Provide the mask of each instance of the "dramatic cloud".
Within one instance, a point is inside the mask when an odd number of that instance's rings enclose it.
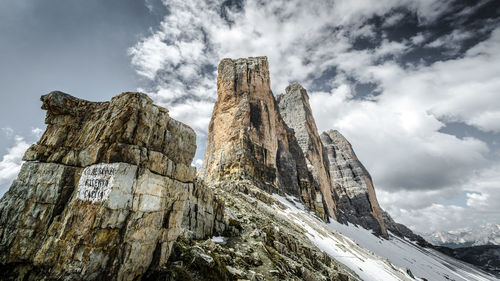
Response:
[[[16,135],[15,140],[15,145],[7,149],[7,154],[5,154],[0,162],[0,198],[7,191],[13,179],[16,177],[20,170],[22,163],[22,157],[24,153],[30,146],[22,137]]]
[[[382,206],[399,220],[423,231],[426,226],[451,228],[466,219],[481,217],[486,209],[500,210],[493,191],[500,187],[497,168],[500,157],[488,142],[478,137],[459,137],[442,131],[451,122],[460,122],[476,128],[487,134],[500,133],[500,52],[500,25],[498,20],[480,13],[493,1],[485,1],[469,6],[453,1],[380,1],[375,5],[367,5],[366,1],[245,1],[174,1],[163,1],[168,11],[159,27],[128,51],[138,73],[150,81],[151,86],[145,89],[156,101],[169,109],[172,116],[192,126],[198,132],[198,149],[194,164],[199,165],[202,161],[208,124],[216,94],[216,70],[218,61],[224,57],[232,58],[265,55],[269,58],[273,92],[280,93],[291,81],[298,81],[308,89],[315,118],[320,130],[338,129],[351,141],[358,155],[372,173]],[[466,196],[465,202],[447,205],[442,202],[461,195]],[[456,220],[449,218],[446,223],[441,222],[454,215],[459,214]]]

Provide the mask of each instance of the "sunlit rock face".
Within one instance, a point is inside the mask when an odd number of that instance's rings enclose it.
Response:
[[[331,182],[339,197],[339,208],[345,218],[351,222],[373,230],[377,233],[387,237],[387,231],[382,216],[382,212],[377,200],[372,180],[370,175],[363,165],[358,159],[350,143],[337,130],[330,130],[321,134],[321,140],[326,149],[329,165],[329,170]]]
[[[217,84],[218,90],[218,98],[214,108],[208,131],[207,144],[204,163],[198,174],[205,182],[216,182],[229,179],[236,180],[250,179],[267,191],[276,192],[283,192],[300,196],[307,206],[323,218],[327,217],[324,207],[324,201],[319,186],[315,186],[304,157],[292,130],[285,124],[279,112],[277,103],[271,91],[268,63],[266,56],[246,59],[224,59],[219,63]],[[333,203],[329,208],[334,209]]]
[[[5,280],[338,280],[360,280],[356,273],[327,254],[314,243],[333,233],[324,223],[330,218],[344,222],[349,221],[387,236],[369,174],[357,158],[348,142],[338,132],[330,131],[319,136],[305,89],[295,82],[276,100],[271,92],[267,57],[242,59],[223,59],[218,68],[218,97],[210,123],[205,160],[198,174],[191,164],[196,148],[196,136],[191,128],[171,118],[166,109],[157,106],[143,93],[123,93],[106,102],[93,102],[82,100],[61,92],[53,92],[42,97],[42,108],[47,110],[47,128],[40,140],[26,151],[21,171],[9,190],[0,201],[0,279]],[[391,231],[408,237],[408,230],[384,215]],[[310,217],[305,224],[304,216]]]
[[[53,92],[42,97],[43,109],[47,110],[47,129],[38,143],[29,148],[24,157],[25,162],[17,178],[0,202],[0,263],[4,270],[3,274],[36,280],[46,278],[58,278],[70,280],[132,280],[139,277],[148,269],[160,267],[167,262],[172,245],[181,231],[184,214],[190,219],[189,206],[200,205],[200,211],[209,210],[208,214],[199,214],[207,223],[201,223],[191,218],[192,223],[185,226],[187,231],[193,231],[199,237],[210,235],[218,228],[222,232],[223,225],[217,222],[215,208],[220,213],[223,207],[214,203],[213,194],[202,185],[194,186],[195,170],[191,163],[196,148],[195,133],[191,128],[169,117],[167,110],[157,106],[143,93],[123,93],[106,102],[88,102],[60,92]],[[204,194],[204,199],[196,200],[197,194]]]

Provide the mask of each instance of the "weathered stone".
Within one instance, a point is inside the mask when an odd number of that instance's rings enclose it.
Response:
[[[49,163],[26,162],[23,166],[17,178],[0,202],[0,227],[2,234],[0,238],[0,263],[7,263],[22,262],[30,259],[40,246],[44,236],[54,218],[61,214],[75,187],[75,177],[80,169],[73,167]]]
[[[217,234],[221,234],[225,231],[226,225],[224,221],[224,203],[217,197],[212,189],[200,181],[196,181],[191,187],[189,199],[183,215],[182,228],[186,231],[185,236],[191,239],[204,239]]]
[[[60,163],[66,165],[84,167],[94,164],[103,163],[124,162],[145,167],[156,173],[167,176],[171,176],[185,182],[194,180],[195,168],[190,165],[196,149],[195,134],[191,128],[169,117],[167,110],[153,104],[151,99],[142,93],[123,93],[115,97],[109,102],[90,102],[76,98],[64,93],[55,91],[41,97],[42,108],[48,111],[46,119],[47,129],[37,144],[31,146],[25,154],[23,160]]]
[[[355,273],[313,245],[308,237],[308,233],[300,226],[290,222],[295,219],[292,214],[289,221],[286,215],[277,212],[277,206],[279,202],[259,186],[254,186],[251,180],[234,180],[230,179],[211,184],[207,187],[215,193],[217,197],[225,203],[227,213],[241,222],[241,230],[237,233],[226,238],[228,243],[213,243],[211,239],[202,240],[179,238],[174,245],[171,256],[164,268],[152,270],[146,275],[156,277],[148,280],[254,280],[258,281],[273,280],[360,280]],[[239,192],[243,189],[249,193]],[[166,276],[161,278],[155,276]]]
[[[313,184],[318,187],[326,204],[328,212],[331,217],[336,218],[336,197],[335,190],[332,188],[326,159],[323,159],[324,155],[323,151],[324,149],[314,120],[309,102],[309,98],[305,89],[298,83],[293,83],[286,88],[286,93],[278,95],[277,99],[281,116],[287,125],[293,130],[298,143],[306,161],[306,167],[311,173],[313,180]]]
[[[388,237],[387,231],[382,216],[382,212],[377,200],[371,176],[359,160],[354,152],[350,143],[336,130],[330,130],[321,134],[321,140],[326,150],[329,163],[329,169],[332,185],[335,189],[339,197],[339,208],[347,219],[351,222],[373,230],[384,237]]]
[[[24,158],[26,162],[13,185],[0,202],[0,264],[12,274],[32,279],[93,280],[133,280],[140,277],[149,268],[161,267],[167,262],[173,244],[179,235],[187,202],[193,196],[195,169],[191,163],[196,148],[194,131],[185,125],[170,118],[166,110],[155,105],[146,95],[138,93],[124,93],[115,97],[109,102],[90,102],[78,99],[60,92],[53,92],[42,97],[43,104],[42,108],[47,110],[47,128],[40,141],[27,151]],[[218,214],[223,213],[223,206],[218,206]],[[202,224],[195,219],[193,223]]]
[[[267,57],[262,57],[243,59],[224,59],[219,63],[217,84],[218,90],[218,99],[214,106],[213,114],[210,122],[204,163],[197,175],[207,182],[215,182],[227,179],[236,180],[250,179],[263,188],[271,192],[284,192],[301,196],[305,203],[322,217],[326,217],[322,204],[315,204],[319,195],[310,181],[304,159],[293,133],[286,125],[280,115],[276,101],[271,91]]]

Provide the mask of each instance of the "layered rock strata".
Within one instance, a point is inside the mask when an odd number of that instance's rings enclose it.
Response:
[[[313,178],[313,184],[320,189],[330,214],[334,214],[336,207],[336,196],[335,191],[332,187],[328,169],[328,163],[324,158],[323,147],[309,103],[309,98],[305,89],[298,83],[293,83],[286,88],[286,93],[277,96],[277,100],[279,107],[280,114],[287,125],[292,129],[306,161],[306,165]]]
[[[218,69],[217,89],[218,97],[209,126],[205,159],[198,175],[207,182],[216,182],[229,179],[234,180],[250,179],[268,191],[273,192],[283,192],[300,196],[308,207],[322,217],[327,219],[327,213],[335,217],[335,207],[332,202],[325,211],[323,196],[319,187],[314,185],[312,176],[308,170],[306,162],[292,130],[287,127],[279,112],[277,103],[271,91],[267,57],[262,57],[243,59],[223,59],[220,63]]]
[[[0,202],[0,263],[4,277],[13,276],[21,280],[57,279],[66,280],[133,280],[140,277],[148,269],[160,267],[167,262],[172,245],[180,233],[186,208],[195,202],[201,217],[213,223],[201,226],[193,219],[184,227],[200,236],[210,235],[217,228],[222,231],[223,226],[218,223],[222,207],[216,202],[212,193],[203,191],[204,185],[194,185],[195,168],[190,165],[196,149],[194,130],[168,116],[168,111],[155,105],[146,95],[138,93],[124,93],[115,97],[109,102],[88,102],[60,92],[53,92],[42,97],[43,109],[47,110],[47,129],[38,143],[29,148],[24,157],[25,162],[17,178]]]
[[[388,237],[387,232],[382,215],[382,211],[377,200],[371,176],[357,157],[350,143],[336,130],[330,130],[321,134],[321,141],[326,149],[329,165],[329,172],[333,188],[336,190],[339,197],[339,208],[350,222],[363,226],[364,228],[371,229],[383,236]]]

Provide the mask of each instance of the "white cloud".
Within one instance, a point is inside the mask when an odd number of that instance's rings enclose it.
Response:
[[[438,231],[445,231],[468,227],[474,228],[487,223],[500,223],[500,218],[498,215],[500,208],[500,162],[490,167],[482,170],[469,177],[467,182],[460,186],[446,190],[446,192],[437,191],[405,191],[389,192],[378,190],[377,193],[381,206],[389,211],[395,219],[420,232],[427,233]],[[450,200],[464,192],[466,204],[463,206],[459,206],[455,203],[450,205],[432,203],[439,199]]]
[[[418,33],[418,34],[410,38],[410,40],[414,45],[418,45],[422,43],[426,40],[426,36],[424,34],[420,33]]]
[[[43,135],[44,131],[44,129],[40,128],[36,127],[38,128],[32,128],[31,133],[36,139],[42,138],[40,137]]]
[[[10,127],[5,127],[1,128],[1,129],[5,135],[5,136],[9,137],[9,138],[13,136],[14,132],[14,130]]]
[[[383,24],[384,27],[392,26],[396,24],[400,21],[405,17],[405,15],[401,13],[396,13],[386,18]]]
[[[20,170],[22,163],[22,157],[24,153],[30,146],[22,137],[16,135],[15,141],[15,145],[7,149],[7,153],[2,157],[2,161],[0,161],[0,198],[6,192],[13,179],[15,178]]]
[[[310,92],[311,103],[319,130],[338,128],[352,143],[359,157],[371,172],[382,204],[404,222],[420,227],[426,225],[409,218],[419,210],[430,216],[434,212],[442,211],[444,216],[453,216],[453,210],[464,216],[471,207],[467,205],[450,207],[437,203],[453,194],[469,190],[471,205],[481,205],[478,200],[492,207],[491,192],[470,190],[468,180],[487,169],[492,163],[486,157],[490,152],[487,144],[475,138],[461,138],[438,132],[449,121],[463,122],[485,131],[499,132],[500,52],[500,30],[495,30],[490,38],[456,59],[425,65],[407,65],[403,68],[397,60],[417,45],[424,43],[430,36],[426,32],[397,42],[384,39],[376,48],[369,50],[354,50],[352,43],[359,37],[373,38],[377,30],[365,21],[373,16],[395,15],[386,20],[387,24],[396,24],[400,19],[393,11],[403,7],[418,15],[420,25],[431,23],[449,8],[450,1],[410,1],[384,0],[368,6],[363,0],[316,1],[312,3],[298,0],[262,2],[246,1],[242,10],[227,10],[225,14],[230,23],[226,22],[220,15],[222,1],[164,1],[169,13],[157,29],[131,49],[132,61],[140,74],[154,82],[156,87],[150,92],[154,100],[169,109],[172,116],[192,126],[198,134],[197,160],[202,152],[213,104],[216,98],[216,65],[223,56],[233,58],[264,55],[269,57],[272,87],[275,93],[282,92],[290,81],[298,81],[308,88],[320,77],[322,85],[332,87],[331,92]],[[362,83],[374,83],[379,95],[360,100],[354,99],[352,78]],[[456,31],[434,42],[452,45],[467,39],[471,34],[465,31]],[[321,77],[325,72],[335,69],[335,78]],[[442,223],[437,219],[433,219],[432,224]],[[473,209],[476,216],[479,209]]]

